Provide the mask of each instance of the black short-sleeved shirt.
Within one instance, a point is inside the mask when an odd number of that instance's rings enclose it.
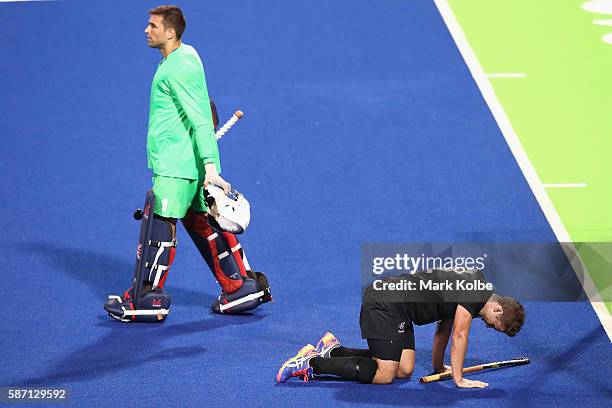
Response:
[[[480,312],[493,293],[492,286],[485,278],[482,271],[472,270],[461,272],[454,270],[443,270],[431,269],[413,274],[405,274],[373,283],[364,293],[363,303],[380,310],[385,309],[387,313],[418,325],[423,325],[441,320],[454,318],[457,306],[462,304],[474,318],[478,317]],[[385,282],[396,286],[384,286]]]

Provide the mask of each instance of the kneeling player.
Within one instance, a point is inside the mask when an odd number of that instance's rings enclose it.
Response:
[[[368,287],[364,294],[360,317],[362,337],[367,340],[368,349],[354,349],[341,346],[339,341],[328,331],[315,346],[308,344],[280,367],[276,378],[279,383],[294,377],[303,377],[305,381],[320,375],[334,375],[346,380],[358,381],[362,383],[389,384],[397,378],[409,378],[412,374],[415,361],[413,323],[419,325],[437,322],[437,328],[432,345],[432,369],[437,373],[452,371],[455,384],[462,388],[487,387],[487,383],[463,378],[463,366],[468,344],[468,337],[472,319],[479,317],[483,319],[487,327],[500,331],[512,337],[520,330],[524,321],[524,307],[514,299],[497,295],[491,290],[467,290],[474,282],[486,283],[483,274],[478,271],[459,272],[444,270],[429,270],[410,275],[403,275],[383,281],[406,289],[393,293],[381,289],[381,283]],[[443,360],[446,347],[452,332],[451,367],[445,366]],[[420,285],[429,281],[436,284],[449,282],[444,285]],[[407,290],[420,287],[435,288],[431,290]],[[409,285],[399,286],[400,282],[414,282]]]

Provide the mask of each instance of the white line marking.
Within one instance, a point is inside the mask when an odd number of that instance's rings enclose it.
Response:
[[[557,212],[546,192],[518,137],[515,132],[485,73],[458,22],[447,0],[434,0],[435,4],[465,61],[470,71],[494,117],[504,137],[550,225],[559,243],[569,243],[562,246],[569,259],[576,259],[575,250],[570,237]],[[576,268],[577,276],[583,287],[584,291],[589,298],[591,304],[611,342],[612,340],[612,316],[608,311],[588,272],[584,266],[584,274],[578,272]],[[574,253],[568,253],[568,246],[572,248]],[[581,259],[577,257],[580,263],[584,265]]]
[[[581,8],[586,11],[599,14],[612,14],[612,0],[590,0],[592,1],[587,1],[581,5]]]
[[[488,77],[491,78],[524,78],[528,76],[524,73],[490,73],[485,75]]]
[[[612,20],[608,19],[596,19],[591,22],[596,25],[608,26],[612,26]]]
[[[544,188],[584,188],[588,187],[588,183],[552,183],[548,184],[542,184]]]

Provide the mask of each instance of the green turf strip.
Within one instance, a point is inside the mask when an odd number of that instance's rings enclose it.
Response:
[[[449,0],[450,5],[481,65],[486,73],[526,73],[526,78],[490,78],[493,87],[542,183],[588,183],[588,188],[546,189],[573,242],[612,242],[612,118],[612,45],[603,41],[602,36],[612,32],[612,26],[595,25],[592,20],[612,19],[612,14],[596,14],[586,11],[580,6],[587,1],[567,0]],[[581,245],[580,252],[599,291],[606,300],[612,299],[612,260],[601,255],[603,248]],[[606,302],[608,309],[612,313],[612,302]]]

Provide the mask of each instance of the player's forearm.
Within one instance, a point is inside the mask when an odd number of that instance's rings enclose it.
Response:
[[[186,93],[178,99],[181,101],[183,109],[193,130],[193,137],[197,146],[198,152],[201,159],[206,163],[212,160],[219,161],[219,156],[217,142],[215,137],[214,124],[209,104],[207,95],[202,95],[198,94],[192,95]],[[195,102],[201,98],[208,102],[203,106]]]
[[[217,142],[214,134],[214,130],[206,124],[194,127],[194,137],[200,159],[204,161],[204,163],[217,162],[219,161],[219,155]]]
[[[463,368],[468,345],[468,333],[462,331],[458,332],[456,330],[453,336],[451,346],[451,366],[453,378],[456,384],[460,382],[463,378]]]
[[[436,371],[444,371],[444,356],[447,345],[449,340],[452,327],[452,321],[444,320],[438,322],[436,331],[434,336],[432,348],[432,368]]]
[[[218,173],[216,166],[214,162],[210,162],[210,163],[205,164],[205,170],[206,174],[213,175]]]
[[[205,164],[212,162],[217,163],[217,171],[220,172],[220,165],[219,154],[215,134],[211,108],[205,84],[203,88],[194,84],[199,80],[198,76],[194,77],[187,76],[179,78],[169,77],[167,81],[184,113],[192,129],[192,136],[195,142],[200,160]]]
[[[219,154],[217,145],[216,140],[211,143],[209,142],[202,142],[201,139],[196,139],[197,148],[199,157],[196,158],[196,160],[200,160],[204,165],[206,174],[210,174],[214,171],[215,174],[221,174],[221,167]],[[197,133],[194,137],[198,137]],[[214,134],[213,139],[214,141]]]

